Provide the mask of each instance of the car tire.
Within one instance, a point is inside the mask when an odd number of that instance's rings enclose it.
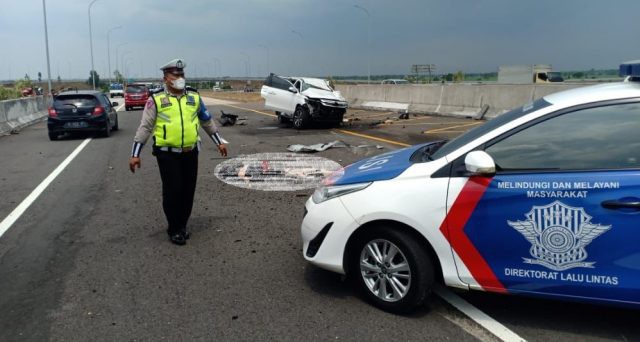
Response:
[[[307,108],[303,106],[298,106],[294,112],[292,120],[293,126],[295,128],[299,130],[304,128],[307,127],[311,119],[310,116],[308,108]]]
[[[119,128],[118,116],[116,112],[115,119],[115,124],[114,124],[112,129],[113,131],[117,131]]]
[[[125,106],[125,110],[128,111],[130,111],[130,107],[129,106]]]
[[[434,279],[434,266],[429,254],[416,238],[410,234],[392,226],[377,226],[369,228],[359,235],[350,247],[348,261],[349,278],[356,289],[368,302],[385,311],[396,313],[408,313],[423,305],[433,287]],[[380,251],[378,258],[382,256],[382,260],[376,261],[372,251]]]
[[[105,137],[105,138],[110,136],[111,134],[111,124],[109,120],[107,120],[106,123],[105,127],[102,132],[102,136]]]
[[[344,117],[344,116],[342,113],[341,116],[340,114],[335,122],[334,121],[333,127],[338,128],[339,128],[343,121]]]
[[[48,136],[51,141],[54,141],[58,140],[59,134],[55,132],[48,132]]]

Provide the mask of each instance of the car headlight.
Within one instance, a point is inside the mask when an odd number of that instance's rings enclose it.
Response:
[[[369,182],[365,183],[361,183],[344,185],[332,186],[322,186],[316,189],[312,196],[312,200],[317,204],[321,203],[332,198],[338,197],[346,194],[362,190],[369,186],[373,182]]]

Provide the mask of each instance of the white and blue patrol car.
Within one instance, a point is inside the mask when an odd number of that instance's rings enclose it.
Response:
[[[387,153],[352,164],[327,179],[307,202],[301,229],[304,258],[322,268],[347,275],[374,305],[389,311],[407,311],[423,303],[436,280],[457,288],[621,304],[640,307],[640,84],[632,80],[640,74],[640,62],[621,64],[621,76],[631,75],[631,81],[578,88],[550,95],[504,114],[449,142],[431,142]]]

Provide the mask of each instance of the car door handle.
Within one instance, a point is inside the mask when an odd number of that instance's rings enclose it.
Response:
[[[640,201],[627,201],[608,200],[601,202],[601,206],[608,209],[630,208],[635,209],[639,209],[640,211]]]

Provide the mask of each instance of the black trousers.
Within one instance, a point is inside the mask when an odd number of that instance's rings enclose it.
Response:
[[[184,153],[165,152],[157,150],[153,152],[156,156],[162,181],[163,209],[168,222],[167,234],[172,235],[186,232],[187,223],[191,213],[196,185],[198,166],[198,152],[195,148],[193,151]]]

